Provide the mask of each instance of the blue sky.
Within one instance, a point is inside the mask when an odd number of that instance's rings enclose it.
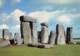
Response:
[[[65,29],[68,25],[69,26],[73,27],[73,32],[72,36],[75,37],[80,37],[80,0],[46,0],[48,1],[44,0],[0,0],[0,29],[6,28],[10,29],[8,30],[14,33],[16,32],[20,32],[19,29],[20,25],[19,16],[23,15],[27,15],[33,17],[33,18],[39,20],[37,21],[41,23],[42,22],[48,23],[49,27],[49,30],[55,31],[55,27],[57,23],[65,25],[64,26]],[[40,25],[37,29],[39,30],[40,29]],[[37,27],[39,24],[38,22]]]

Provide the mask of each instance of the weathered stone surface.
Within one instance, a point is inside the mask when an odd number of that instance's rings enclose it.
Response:
[[[49,40],[48,44],[54,45],[55,43],[56,33],[52,31],[50,33]]]
[[[10,43],[10,45],[15,45],[15,42],[13,36],[11,32],[9,32],[8,35],[9,39],[8,39]]]
[[[58,33],[57,40],[57,44],[65,44],[65,31],[63,25],[58,24]]]
[[[37,33],[36,28],[36,20],[28,16],[22,16],[20,17],[21,25],[21,37],[24,38],[24,44],[35,45],[37,45],[38,41]]]
[[[22,31],[21,35],[23,36],[24,40],[24,44],[32,44],[32,39],[31,32],[30,23],[28,22],[21,22],[21,27],[22,25],[21,29],[22,27],[21,33]]]
[[[36,23],[32,23],[32,44],[34,45],[38,45],[38,36],[36,28]]]
[[[41,42],[44,43],[48,43],[49,35],[48,29],[48,25],[44,23],[42,23],[41,26],[42,26],[41,35]]]
[[[56,46],[58,43],[57,43],[59,32],[59,28],[58,30],[59,25],[57,23],[56,28],[56,35],[55,42]]]
[[[53,46],[49,44],[45,44],[45,46],[44,44],[45,48],[52,48]]]
[[[38,43],[41,43],[41,31],[38,31]]]
[[[9,40],[9,33],[8,29],[3,29],[2,32],[3,40]]]
[[[72,27],[67,27],[66,32],[66,42],[68,45],[71,41],[71,39],[72,35],[71,37],[72,33]]]
[[[14,37],[16,40],[17,45],[21,45],[23,41],[20,36],[19,33],[15,33],[14,36]]]
[[[13,37],[11,32],[9,32],[9,40],[13,39]]]
[[[36,19],[31,18],[33,17],[25,16],[21,16],[20,19],[20,21],[27,22],[36,22]]]

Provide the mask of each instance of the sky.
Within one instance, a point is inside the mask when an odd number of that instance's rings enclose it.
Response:
[[[31,17],[34,17],[32,18],[37,20],[37,25],[36,23],[37,29],[38,30],[40,30],[41,26],[40,28],[40,23],[44,22],[48,24],[50,26],[48,27],[50,31],[55,31],[56,25],[57,24],[62,24],[66,30],[66,27],[72,27],[72,36],[75,37],[80,37],[80,0],[0,0],[0,33],[2,29],[5,28],[9,29],[9,31],[13,33],[18,32],[20,32],[20,22],[19,17],[22,15],[27,15]]]

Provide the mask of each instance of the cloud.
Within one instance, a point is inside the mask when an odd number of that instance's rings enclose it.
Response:
[[[19,17],[26,14],[25,12],[19,9],[14,10],[10,15],[10,18],[12,18],[18,23],[20,23]]]
[[[26,12],[19,9],[15,9],[14,11],[9,14],[4,13],[1,15],[0,16],[1,16],[5,19],[7,20],[3,20],[7,22],[8,20],[12,20],[13,21],[14,19],[14,23],[17,23],[14,25],[9,26],[12,27],[10,29],[14,32],[19,32],[20,30],[20,24],[19,26],[20,22],[19,17],[22,15],[27,15],[34,18],[35,19],[39,20],[41,23],[44,22],[48,23],[50,19],[53,19],[55,21],[56,19],[58,23],[59,22],[63,24],[67,24],[68,25],[72,23],[73,18],[77,19],[75,18],[79,17],[80,19],[80,13],[75,13],[77,14],[73,13],[75,14],[69,12],[66,10],[57,10],[53,11],[41,10],[31,12],[26,14]],[[4,26],[0,25],[2,28],[0,28],[0,29],[5,28],[10,28],[6,25],[2,25]],[[54,23],[53,21],[52,25]],[[10,23],[12,23],[11,21]],[[2,20],[2,19],[1,18],[1,20]]]
[[[35,12],[32,12],[28,14],[29,16],[39,20],[40,22],[45,22],[48,23],[49,20],[55,17],[58,20],[58,22],[65,22],[63,20],[67,20],[66,23],[70,23],[68,21],[70,21],[70,18],[67,16],[67,14],[65,14],[66,12],[65,10],[56,10],[56,11],[52,11],[50,12],[50,11],[45,11],[43,10],[43,11],[35,11]],[[63,18],[62,20],[61,18]],[[64,14],[65,14],[65,15]],[[55,19],[54,20],[55,20]]]
[[[43,10],[39,11],[41,10],[37,11],[34,11],[26,14],[26,12],[19,9],[15,9],[14,11],[9,14],[4,13],[0,16],[3,16],[5,22],[6,22],[11,19],[15,20],[14,21],[14,23],[19,24],[20,24],[19,16],[20,17],[22,15],[27,15],[36,19],[40,21],[40,22],[44,22],[48,23],[49,20],[53,18],[56,18],[53,20],[57,19],[57,21],[61,23],[66,23],[64,21],[65,19],[67,24],[68,23],[72,20],[73,17],[79,17],[80,16],[78,12],[78,14],[74,14],[69,12],[66,10],[61,10],[49,11]],[[5,21],[5,19],[6,19],[6,20]]]
[[[29,16],[39,20],[41,22],[48,22],[48,20],[49,20],[51,16],[49,15],[51,14],[46,11],[34,11],[36,12],[32,12],[27,15]]]
[[[78,3],[79,5],[80,1],[80,0],[46,0],[48,1],[44,0],[40,0],[39,3],[50,4],[77,4]],[[37,0],[35,1],[39,2]]]
[[[16,9],[10,13],[1,13],[0,16],[1,16],[0,19],[3,23],[7,24],[9,20],[13,20],[15,23],[19,24],[20,22],[19,18],[21,15],[25,15],[26,13],[23,11],[19,9]]]
[[[67,24],[70,24],[71,20],[70,16],[66,15],[61,15],[57,17],[58,21],[59,22],[65,24],[63,23]]]
[[[0,29],[8,29],[9,28],[7,24],[2,24],[1,26],[0,24]]]
[[[9,15],[7,13],[3,13],[1,14],[0,14],[2,22],[4,23],[8,23],[7,22],[9,18]]]
[[[54,21],[57,23],[59,23],[63,24],[67,26],[70,26],[75,25],[77,20],[79,21],[77,23],[79,24],[80,17],[80,13],[73,13],[69,12],[66,10],[61,10],[51,11],[47,11],[41,10],[43,11],[38,11],[30,12],[28,15],[38,20],[39,21],[41,22],[39,23],[46,22],[44,23],[49,23],[49,21]],[[77,18],[79,19],[76,19]],[[54,23],[55,22],[53,22],[53,23]]]
[[[19,3],[23,0],[14,0],[11,2],[18,3]]]
[[[12,32],[20,32],[19,28],[20,30],[20,22],[19,17],[22,15],[27,14],[25,12],[19,9],[15,9],[14,11],[8,14],[9,13],[1,13],[0,15],[0,19],[2,23],[1,22],[0,29],[1,29],[5,28],[10,30]],[[12,25],[11,26],[11,24],[12,24]]]
[[[50,11],[54,10],[53,6],[47,5],[48,6],[43,6],[36,9],[38,10],[45,10]]]
[[[15,0],[15,2],[19,2],[18,3],[22,1],[20,0]]]
[[[15,32],[20,33],[20,24],[16,24],[18,25],[11,26],[10,28],[13,33],[17,33]]]
[[[12,29],[10,30],[14,32],[12,33],[19,32],[20,32],[20,16],[25,15],[27,13],[19,9],[15,9],[14,11],[9,14],[9,20],[14,20],[12,22],[16,25],[12,25],[10,28]]]
[[[16,24],[18,25],[13,26],[13,28],[15,31],[19,31],[20,29],[20,24]]]

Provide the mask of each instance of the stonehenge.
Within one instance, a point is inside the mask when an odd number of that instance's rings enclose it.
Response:
[[[20,17],[21,25],[21,35],[24,40],[24,44],[34,45],[32,46],[34,46],[38,44],[38,40],[37,35],[38,37],[36,29],[36,23],[35,25],[36,21],[36,20],[28,16],[22,16]]]
[[[51,47],[49,43],[48,45],[49,37],[48,25],[45,23],[41,23],[41,31],[39,37],[40,37],[39,41],[40,39],[40,44],[39,42],[38,47],[43,48],[50,48]]]
[[[32,47],[45,48],[51,48],[55,46],[53,45],[61,45],[68,44],[72,41],[71,40],[72,35],[71,37],[72,31],[72,27],[67,27],[66,32],[63,25],[61,24],[57,24],[56,26],[56,30],[54,31],[49,31],[48,24],[43,22],[41,24],[41,31],[37,31],[37,25],[36,27],[37,20],[31,17],[27,16],[20,16],[20,33],[16,33],[18,32],[14,33],[14,39],[12,33],[7,30],[9,29],[3,29],[2,32],[2,38],[3,40],[7,40],[7,43],[6,41],[3,41],[4,44],[6,42],[8,46],[9,45],[16,45],[14,44],[19,45],[23,45],[21,44],[27,45]]]
[[[36,19],[32,18],[28,16],[20,16],[20,22],[22,23],[20,25],[21,26],[20,29],[21,29],[21,38],[23,38],[24,44],[31,45],[31,46],[36,46],[41,48],[50,48],[53,47],[54,45],[63,45],[66,44],[66,42],[69,42],[70,40],[69,38],[70,38],[70,36],[71,34],[68,34],[70,33],[69,30],[67,29],[68,33],[65,32],[65,30],[62,24],[58,24],[56,25],[56,31],[54,32],[52,30],[49,35],[48,24],[47,23],[41,23],[41,31],[38,31],[36,30]],[[65,33],[66,33],[66,34]]]

